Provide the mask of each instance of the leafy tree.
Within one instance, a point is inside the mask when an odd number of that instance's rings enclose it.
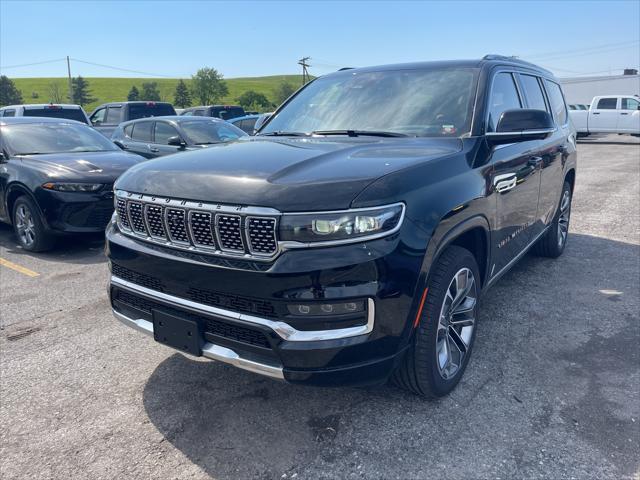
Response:
[[[91,93],[89,89],[89,82],[79,75],[78,77],[72,79],[73,95],[73,103],[81,105],[81,106],[95,102],[96,100],[95,98],[91,97]]]
[[[287,82],[283,82],[277,86],[275,90],[275,95],[276,105],[280,105],[296,91],[296,87],[291,84]]]
[[[272,107],[272,105],[264,94],[259,93],[252,90],[248,90],[241,95],[237,100],[239,104],[247,109],[255,110],[259,111],[268,109]]]
[[[178,83],[175,90],[174,99],[174,105],[180,108],[185,108],[191,106],[191,94],[184,81],[181,79]]]
[[[160,93],[159,91],[157,82],[146,82],[142,84],[141,100],[150,101],[160,101],[161,99]]]
[[[59,83],[55,82],[51,82],[48,86],[49,101],[52,103],[62,103],[63,97],[62,91]]]
[[[6,76],[2,75],[0,78],[0,106],[19,104],[23,104],[23,99],[20,90],[18,90],[13,81]]]
[[[198,70],[195,75],[192,76],[192,86],[193,96],[203,105],[209,105],[224,97],[228,94],[228,89],[222,75],[212,68],[205,67]]]
[[[140,93],[136,86],[134,85],[133,85],[130,90],[127,96],[127,100],[130,101],[136,101],[140,99]]]

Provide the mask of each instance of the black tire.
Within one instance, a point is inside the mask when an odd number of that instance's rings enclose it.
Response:
[[[13,223],[14,231],[22,248],[29,251],[36,252],[40,252],[48,250],[52,248],[54,244],[54,238],[45,228],[38,209],[32,199],[25,195],[17,199],[13,207]]]
[[[395,384],[416,394],[431,398],[441,397],[451,392],[459,382],[469,361],[475,337],[480,286],[479,270],[474,256],[466,249],[456,246],[450,246],[442,253],[433,266],[429,281],[427,294],[417,327],[410,348],[391,377]],[[442,356],[437,356],[443,344],[440,340],[449,341],[451,324],[446,321],[447,327],[442,329],[440,320],[449,300],[447,293],[451,293],[450,286],[454,283],[456,274],[464,271],[473,274],[473,293],[475,300],[470,311],[473,321],[470,337],[467,335],[466,351],[455,372],[449,376],[444,374],[440,366]],[[456,335],[461,340],[463,335]]]
[[[558,208],[551,225],[549,229],[536,243],[533,248],[533,252],[539,256],[551,258],[557,258],[564,252],[568,239],[568,231],[571,212],[572,192],[570,184],[565,181],[563,187]]]

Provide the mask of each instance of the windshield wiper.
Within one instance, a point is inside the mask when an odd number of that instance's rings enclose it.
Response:
[[[302,132],[298,132],[278,131],[273,131],[275,132],[261,133],[255,136],[309,136],[310,134]]]
[[[43,154],[44,153],[40,152],[34,151],[36,152],[21,152],[14,155],[18,156],[37,155]]]
[[[345,129],[341,130],[317,130],[310,133],[313,135],[346,135],[351,137],[366,136],[391,137],[408,137],[408,135],[401,133],[385,131],[378,131],[358,130]]]

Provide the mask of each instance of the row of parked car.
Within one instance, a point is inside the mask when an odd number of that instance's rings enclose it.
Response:
[[[239,106],[211,106],[186,109],[179,116],[171,104],[162,102],[114,102],[99,106],[91,115],[87,115],[81,106],[48,104],[7,106],[0,109],[0,199],[0,220],[12,224],[21,246],[28,251],[44,251],[51,248],[61,234],[102,232],[113,214],[113,183],[127,169],[144,160],[183,151],[200,149],[232,141],[254,132],[256,121],[267,117],[263,115],[249,115]]]

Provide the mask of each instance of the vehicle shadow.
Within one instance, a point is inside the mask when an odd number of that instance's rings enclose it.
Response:
[[[605,375],[611,379],[633,375],[640,367],[637,357],[630,361],[626,352],[605,346],[609,366],[591,364],[603,351],[585,354],[588,342],[623,330],[635,345],[640,341],[640,329],[629,328],[629,312],[637,308],[640,246],[574,233],[564,255],[556,261],[527,255],[484,296],[474,355],[462,382],[449,397],[430,402],[389,385],[364,388],[314,388],[278,382],[222,364],[174,354],[158,365],[144,387],[143,402],[149,419],[163,437],[210,476],[217,478],[285,478],[301,471],[301,477],[322,475],[343,478],[354,472],[376,476],[416,477],[431,469],[436,477],[444,476],[444,464],[449,478],[485,477],[474,465],[494,465],[500,473],[528,477],[539,475],[536,451],[558,431],[547,419],[550,410],[580,421],[581,431],[568,430],[561,435],[580,435],[580,441],[592,443],[606,455],[633,455],[636,444],[613,440],[633,438],[637,431],[619,433],[620,423],[606,391],[591,399],[592,391],[575,385],[575,369],[584,366],[578,375]],[[604,310],[612,316],[601,329],[590,314]],[[494,441],[492,448],[473,455],[471,445],[487,445]],[[451,452],[460,452],[469,462],[451,462]],[[563,409],[549,399],[563,397]],[[633,468],[629,462],[621,459],[619,468]],[[629,388],[623,392],[633,404]],[[590,424],[591,417],[599,417],[598,424]],[[561,460],[571,465],[572,455]]]
[[[21,248],[11,226],[0,223],[0,246],[13,255],[24,255],[44,260],[58,261],[62,261],[74,264],[91,264],[106,263],[106,258],[104,252],[104,233],[84,235],[62,236],[56,239],[55,247],[50,251],[39,253],[30,252]]]

